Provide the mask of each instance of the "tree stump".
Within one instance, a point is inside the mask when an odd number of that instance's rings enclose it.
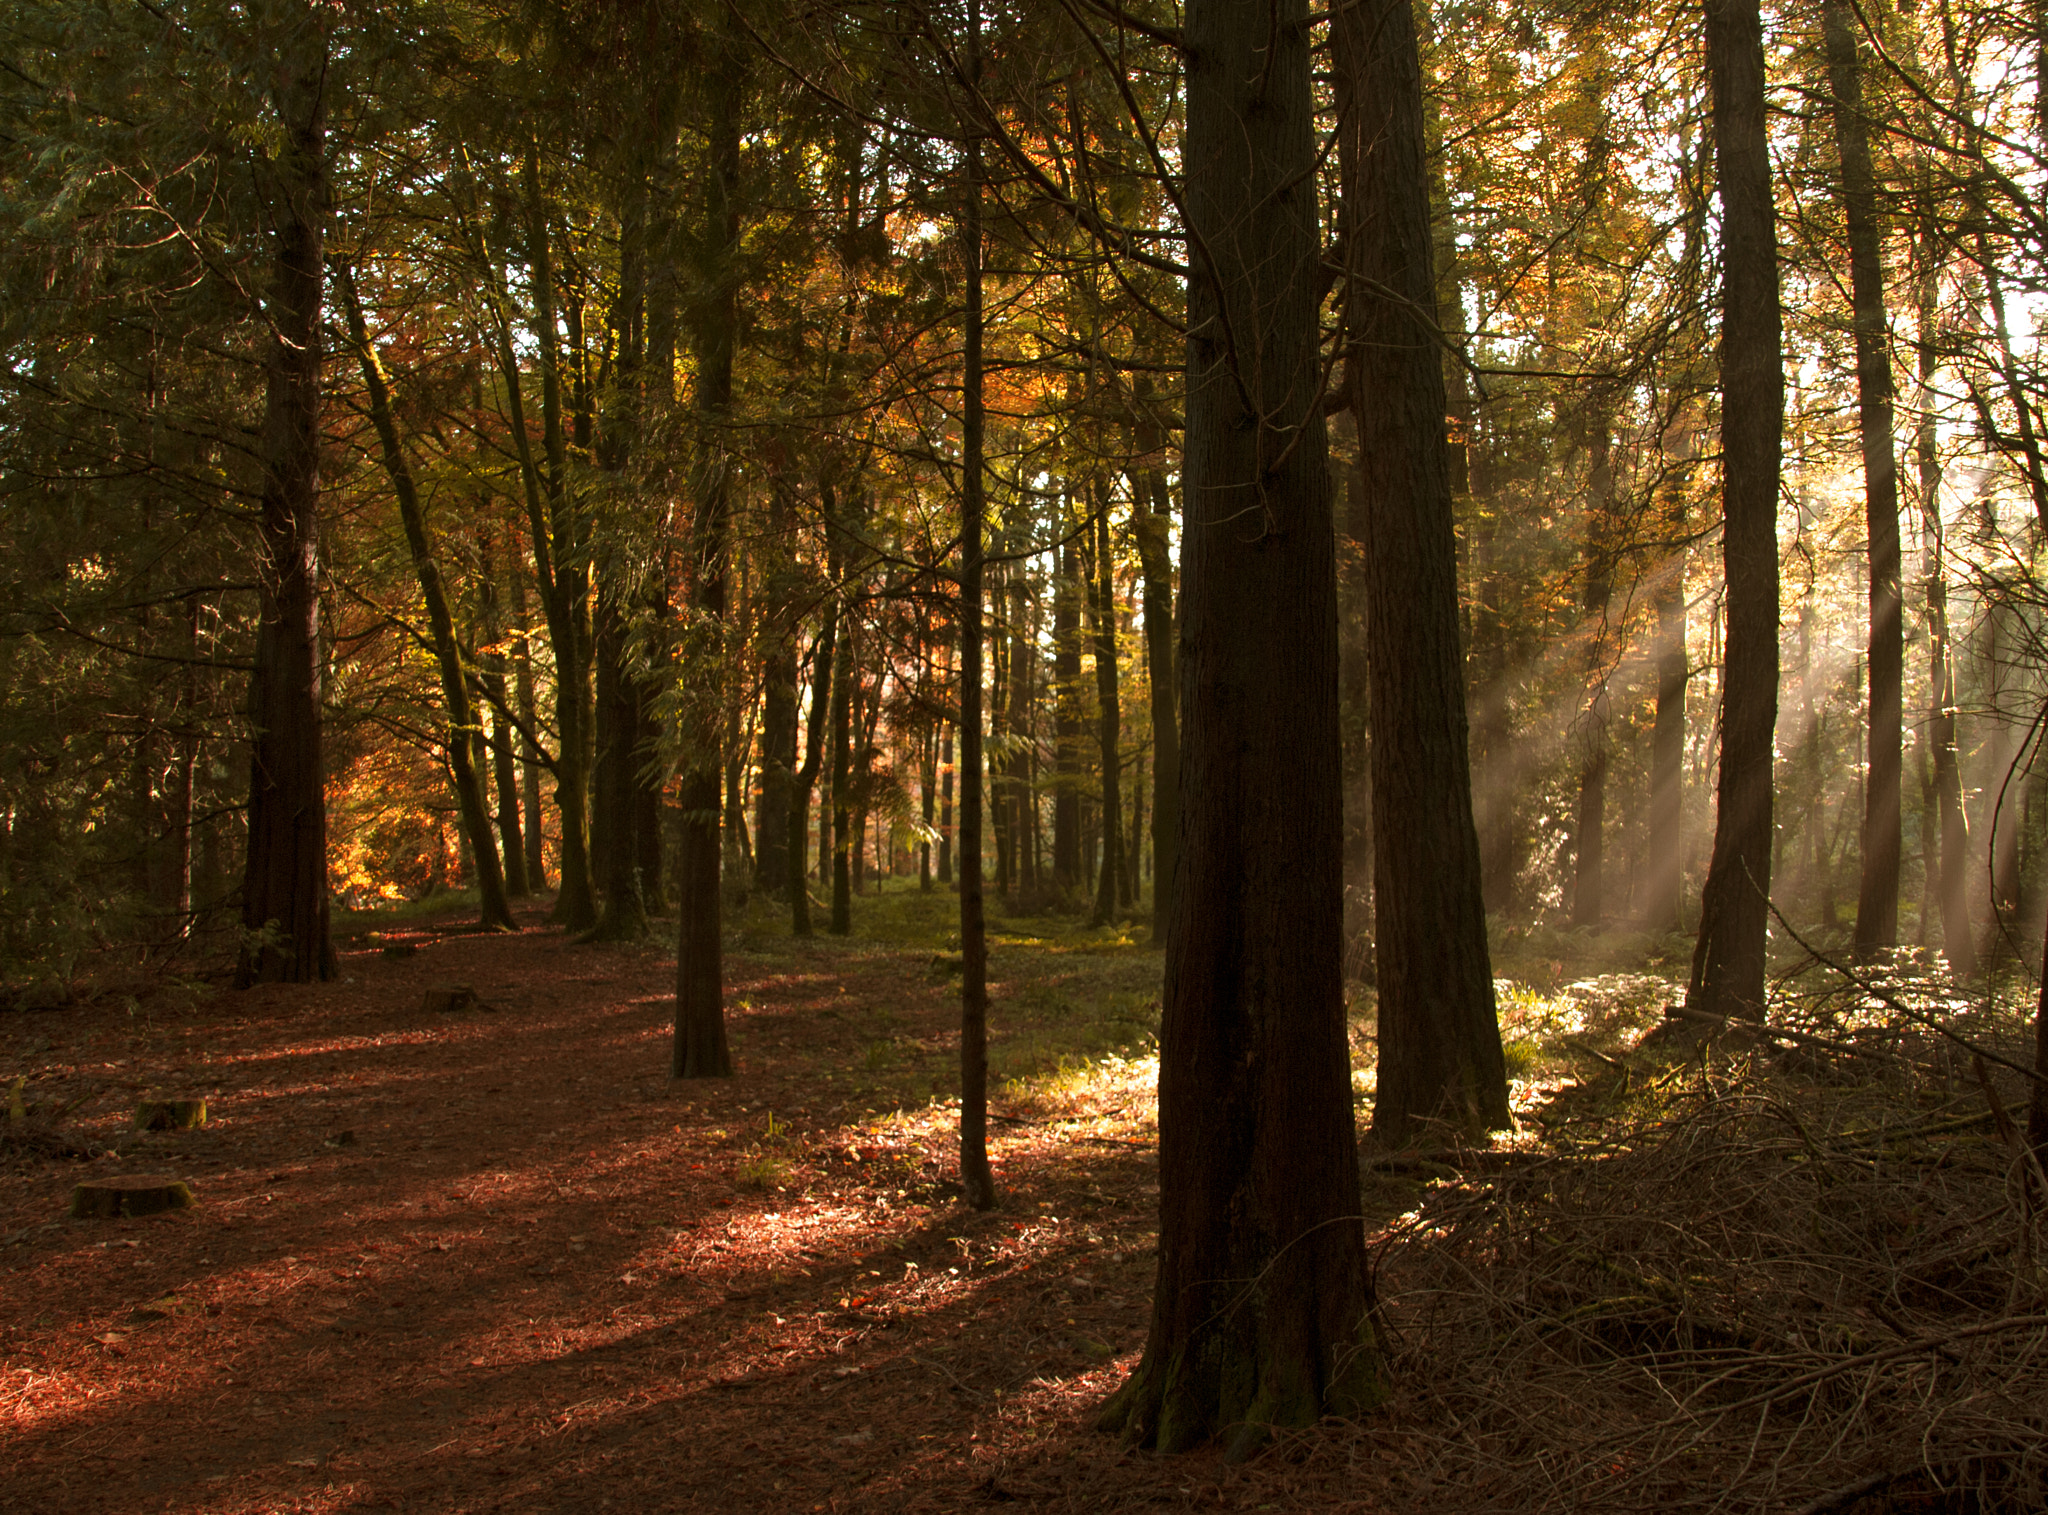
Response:
[[[428,1012],[449,1013],[482,1008],[482,1003],[472,987],[467,985],[442,985],[430,988],[425,992],[424,1007]]]
[[[132,1175],[89,1180],[76,1185],[69,1214],[75,1219],[138,1217],[192,1206],[195,1202],[191,1189],[184,1181],[165,1175]]]
[[[209,1117],[204,1098],[165,1098],[149,1097],[138,1103],[135,1114],[136,1129],[149,1131],[166,1130],[188,1130],[205,1126]]]

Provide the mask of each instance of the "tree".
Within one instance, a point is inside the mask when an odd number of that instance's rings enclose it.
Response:
[[[242,913],[245,940],[236,971],[236,983],[328,980],[336,972],[329,932],[322,715],[319,536],[322,304],[325,235],[330,206],[326,137],[329,57],[328,19],[309,4],[287,3],[267,9],[277,146],[260,160],[258,171],[270,217],[274,258],[267,309],[272,336],[265,362],[266,394],[260,445],[263,560],[259,572],[261,613],[250,693],[251,777]]]
[[[1379,1080],[1372,1124],[1377,1139],[1404,1142],[1422,1121],[1442,1119],[1473,1133],[1511,1124],[1488,950],[1477,833],[1473,821],[1463,677],[1460,659],[1456,551],[1444,432],[1446,410],[1425,171],[1420,63],[1409,0],[1364,0],[1333,17],[1343,192],[1347,388],[1358,430],[1364,530],[1379,1027]]]
[[[1724,566],[1727,583],[1727,616],[1715,836],[1692,967],[1688,1007],[1714,1015],[1759,1017],[1763,1014],[1772,842],[1772,766],[1779,676],[1777,517],[1783,414],[1779,282],[1766,117],[1762,27],[1757,0],[1705,0],[1707,60],[1721,217],[1722,264],[1721,413]]]
[[[1161,1036],[1159,1264],[1150,1331],[1141,1363],[1103,1412],[1103,1425],[1164,1450],[1184,1450],[1228,1430],[1233,1455],[1244,1456],[1273,1427],[1361,1409],[1376,1395],[1380,1360],[1372,1336],[1358,1191],[1341,969],[1341,849],[1334,541],[1316,321],[1318,248],[1306,0],[1194,0],[1186,12],[1185,219],[1195,263],[1190,279],[1181,643],[1183,853],[1167,948]]]
[[[1902,822],[1903,603],[1893,385],[1879,226],[1854,18],[1845,0],[1825,0],[1822,9],[1835,134],[1841,168],[1841,196],[1849,247],[1859,418],[1869,550],[1869,721],[1859,896],[1854,945],[1860,955],[1896,945]]]

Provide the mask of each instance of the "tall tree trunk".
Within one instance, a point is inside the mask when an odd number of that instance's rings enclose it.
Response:
[[[1163,475],[1149,470],[1142,486],[1149,506],[1133,520],[1143,579],[1142,599],[1153,734],[1153,798],[1152,807],[1153,881],[1152,938],[1163,942],[1166,923],[1171,916],[1177,865],[1180,818],[1179,789],[1180,756],[1176,698],[1173,568],[1170,549],[1172,504]]]
[[[1445,1120],[1473,1133],[1511,1124],[1487,941],[1478,840],[1472,809],[1464,686],[1459,644],[1456,543],[1444,431],[1446,400],[1438,343],[1419,57],[1410,0],[1364,0],[1333,19],[1348,276],[1346,354],[1362,472],[1372,746],[1371,767],[1380,1065],[1373,1134],[1389,1144],[1406,1141],[1422,1121]]]
[[[522,727],[520,755],[526,878],[533,892],[544,892],[548,887],[545,865],[545,842],[541,804],[540,777],[544,764],[535,738],[539,717],[532,667],[531,636],[527,624],[528,605],[523,565],[515,561],[511,577],[513,614],[519,625],[513,640],[514,695]]]
[[[1692,447],[1692,434],[1675,422],[1667,430],[1663,443],[1665,475],[1660,484],[1659,524],[1665,536],[1665,557],[1654,569],[1651,597],[1655,612],[1655,700],[1650,746],[1650,786],[1644,922],[1653,931],[1681,930],[1684,859],[1683,802],[1686,703],[1689,669],[1686,642],[1687,495]]]
[[[339,267],[337,278],[350,335],[368,393],[372,423],[379,440],[383,463],[393,488],[425,608],[448,722],[447,753],[456,791],[463,836],[474,860],[474,874],[479,888],[482,925],[488,929],[515,930],[482,782],[482,727],[469,693],[469,682],[418,494],[396,427],[388,382],[378,352],[371,340],[352,271],[344,264]]]
[[[788,883],[793,935],[806,938],[813,934],[809,890],[809,806],[824,760],[825,740],[832,689],[838,611],[836,598],[826,600],[823,623],[811,649],[812,672],[811,697],[805,732],[805,757],[791,784],[787,825]]]
[[[559,890],[550,920],[569,930],[586,930],[598,920],[588,849],[590,735],[589,652],[587,625],[588,560],[579,511],[569,486],[567,440],[564,431],[553,266],[547,208],[540,181],[537,150],[529,148],[524,165],[532,294],[531,333],[541,373],[546,509],[529,493],[537,574],[555,655],[557,752],[555,799],[560,819]],[[508,385],[517,387],[516,368],[508,370]]]
[[[756,813],[755,888],[780,898],[791,885],[789,815],[793,801],[792,786],[797,760],[797,662],[793,630],[770,651],[765,661],[761,737],[761,781]]]
[[[1581,928],[1595,928],[1602,922],[1605,887],[1604,852],[1605,795],[1609,767],[1608,696],[1608,622],[1613,566],[1611,544],[1614,487],[1610,422],[1603,406],[1596,405],[1590,442],[1589,490],[1582,610],[1585,618],[1587,702],[1582,714],[1582,757],[1574,822],[1575,859],[1572,925]]]
[[[506,896],[517,899],[530,893],[525,866],[524,840],[512,735],[502,616],[499,607],[497,569],[490,532],[485,528],[478,535],[478,593],[483,635],[491,649],[478,658],[480,683],[486,704],[493,712],[487,746],[496,795],[496,824],[502,856]]]
[[[1779,579],[1776,526],[1783,425],[1783,386],[1778,269],[1766,118],[1762,30],[1757,0],[1703,0],[1723,251],[1721,365],[1724,537],[1727,618],[1722,695],[1722,732],[1714,847],[1705,885],[1688,1002],[1692,1009],[1723,1016],[1761,1017],[1765,1004],[1766,943],[1772,856],[1773,750],[1778,692]]]
[[[243,942],[235,983],[320,981],[336,972],[329,931],[322,723],[322,657],[318,589],[321,325],[324,233],[330,206],[326,156],[327,37],[312,5],[301,5],[275,64],[272,104],[280,129],[278,149],[261,166],[271,219],[274,262],[266,315],[272,336],[266,356],[260,518],[264,555],[259,574],[260,615],[249,709],[252,730],[248,836],[242,903]]]
[[[1952,973],[1963,978],[1973,977],[1979,967],[1968,907],[1970,848],[1958,747],[1956,677],[1949,619],[1941,493],[1942,479],[1934,385],[1938,366],[1937,311],[1939,240],[1931,227],[1921,238],[1921,267],[1915,282],[1918,400],[1915,451],[1925,547],[1930,706],[1928,729],[1938,821],[1938,861],[1930,865],[1944,948]]]
[[[696,407],[699,424],[695,463],[694,598],[699,626],[721,640],[727,605],[732,477],[729,424],[734,394],[734,362],[738,323],[736,262],[740,241],[740,119],[744,70],[733,22],[723,20],[711,74],[705,221],[711,263],[696,324]],[[696,690],[693,744],[682,783],[682,837],[677,869],[679,929],[673,1075],[679,1077],[726,1076],[733,1071],[723,1015],[720,866],[720,746],[722,690]],[[690,678],[721,680],[724,650],[715,640],[702,658],[682,660]]]
[[[1183,854],[1167,949],[1161,1039],[1159,1260],[1150,1331],[1141,1364],[1105,1410],[1104,1424],[1166,1451],[1187,1449],[1233,1427],[1229,1456],[1243,1456],[1275,1427],[1356,1411],[1378,1396],[1380,1357],[1372,1338],[1342,988],[1341,838],[1334,535],[1318,354],[1315,165],[1306,0],[1191,0],[1187,10],[1186,211],[1196,270],[1190,279],[1181,660]]]
[[[1055,887],[1064,896],[1073,896],[1083,885],[1081,806],[1081,763],[1079,583],[1078,555],[1072,542],[1066,542],[1057,551],[1054,590],[1054,696],[1055,766],[1053,816],[1053,866]],[[1072,531],[1071,510],[1063,510],[1059,518],[1063,535]]]
[[[1098,726],[1103,824],[1103,849],[1091,924],[1105,926],[1114,916],[1120,890],[1120,850],[1122,806],[1120,784],[1120,696],[1108,488],[1099,485],[1095,492],[1094,580],[1090,595],[1094,637],[1099,722]]]
[[[955,882],[954,847],[956,829],[955,800],[956,774],[954,760],[954,736],[956,725],[949,724],[942,734],[940,759],[941,777],[938,866],[938,879],[941,884],[950,886]]]
[[[1855,19],[1845,0],[1824,0],[1822,10],[1850,260],[1861,443],[1869,550],[1869,730],[1855,952],[1865,956],[1896,945],[1902,843],[1903,605],[1894,423],[1894,397],[1874,178],[1863,110]]]
[[[851,929],[852,855],[856,842],[853,821],[852,727],[855,673],[852,616],[843,614],[836,643],[830,719],[830,760],[829,791],[831,840],[830,913],[829,931],[834,935],[848,935]]]
[[[959,602],[960,696],[959,922],[962,951],[959,1160],[963,1199],[974,1210],[992,1209],[998,1198],[987,1143],[987,956],[982,843],[984,800],[983,727],[985,456],[982,184],[980,137],[970,134],[965,144],[965,179],[959,234],[966,297],[963,317],[961,547]],[[980,65],[979,0],[969,0],[970,63],[978,87]]]

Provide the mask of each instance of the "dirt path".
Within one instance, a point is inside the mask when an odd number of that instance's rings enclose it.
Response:
[[[729,972],[737,1079],[672,1087],[665,1077],[672,954],[583,947],[536,924],[514,939],[411,931],[344,951],[342,983],[8,1017],[0,1035],[33,1100],[88,1097],[69,1128],[120,1155],[20,1162],[0,1173],[0,1509],[29,1511],[952,1510],[994,1499],[1053,1509],[1251,1500],[1272,1487],[1197,1459],[1136,1459],[1085,1430],[1086,1416],[1129,1367],[1148,1308],[1153,1197],[1149,1067],[1133,1061],[1036,1098],[1014,1089],[996,1141],[1005,1206],[977,1217],[950,1199],[950,1112],[903,1094],[947,1085],[955,984],[929,950],[785,939],[734,955]],[[189,1179],[199,1206],[148,1220],[63,1220],[69,1188],[86,1175],[169,1171]],[[216,1117],[205,1131],[144,1137],[125,1130],[134,1098],[151,1087],[206,1094]],[[1042,1062],[1051,1062],[1061,1010],[1035,957],[997,952],[998,1004],[1044,1009]],[[421,1008],[430,986],[470,984],[489,1008],[442,1014]]]

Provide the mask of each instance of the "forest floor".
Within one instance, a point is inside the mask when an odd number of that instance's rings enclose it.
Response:
[[[231,992],[197,984],[0,1017],[0,1068],[31,1110],[65,1110],[36,1149],[0,1150],[0,1510],[29,1512],[538,1511],[943,1511],[1003,1503],[1046,1511],[1141,1509],[1646,1508],[1633,1469],[1690,1487],[1713,1476],[1695,1435],[1682,1470],[1649,1451],[1664,1428],[1618,1407],[1600,1442],[1535,1472],[1507,1424],[1545,1393],[1567,1407],[1537,1438],[1554,1444],[1587,1398],[1579,1354],[1502,1367],[1482,1349],[1458,1358],[1465,1379],[1435,1383],[1433,1321],[1457,1291],[1423,1267],[1382,1290],[1435,1304],[1399,1317],[1414,1395],[1375,1426],[1308,1433],[1241,1467],[1206,1453],[1164,1459],[1127,1450],[1089,1425],[1142,1346],[1154,1261],[1157,954],[1141,930],[997,918],[991,935],[998,1210],[976,1215],[953,1197],[958,959],[950,895],[894,892],[861,900],[854,937],[796,940],[763,902],[734,926],[727,955],[728,1021],[739,1076],[689,1084],[667,1079],[674,948],[581,945],[526,910],[518,936],[479,936],[454,915],[342,920],[340,982]],[[1475,1277],[1464,1246],[1515,1200],[1516,1163],[1587,1162],[1535,1175],[1529,1203],[1672,1149],[1585,1136],[1630,1093],[1627,1052],[1670,991],[1654,972],[1563,983],[1568,964],[1505,941],[1504,1011],[1526,1136],[1490,1157],[1399,1159],[1369,1171],[1364,1205],[1382,1245],[1431,1232],[1426,1198],[1447,1214],[1433,1258]],[[1521,1305],[1615,1358],[1615,1320],[1640,1337],[1664,1285],[1614,1286],[1614,1255],[1652,1256],[1656,1241],[1608,1238],[1588,1270],[1547,1251]],[[176,1173],[198,1203],[151,1219],[68,1220],[73,1184],[113,1173]],[[205,1096],[210,1123],[183,1134],[133,1131],[133,1104],[149,1092]],[[1761,1171],[1750,1127],[1715,1148],[1696,1124],[1679,1146],[1720,1153],[1736,1187]],[[1628,1193],[1699,1203],[1696,1171],[1636,1170]],[[1459,1341],[1495,1340],[1504,1284],[1452,1324]],[[428,1008],[430,990],[468,985],[482,1003],[455,1012]],[[1494,1239],[1479,1271],[1510,1268],[1517,1241]],[[1353,1030],[1362,1099],[1370,1088],[1364,1015]],[[1811,1370],[1747,1324],[1787,1375]],[[1702,1082],[1718,1133],[1734,1106]],[[1587,1215],[1650,1207],[1595,1196]],[[1677,1265],[1712,1272],[1708,1246]],[[1809,1152],[1834,1129],[1812,1114]],[[1787,1216],[1782,1188],[1758,1202]]]

